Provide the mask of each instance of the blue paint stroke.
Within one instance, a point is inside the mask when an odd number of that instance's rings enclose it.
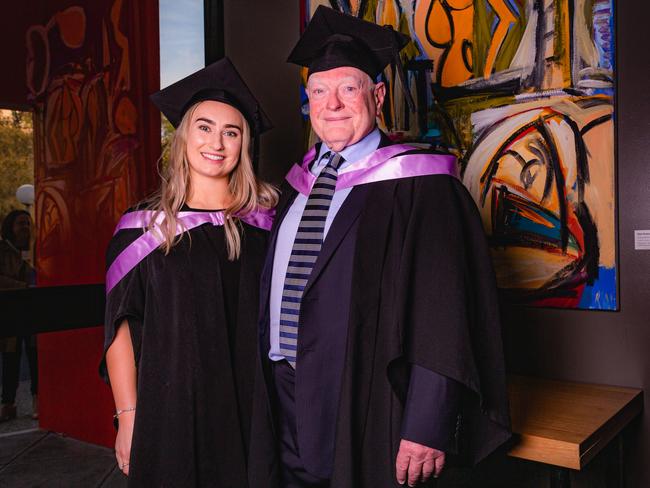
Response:
[[[309,118],[309,102],[305,87],[301,83],[300,88],[300,94],[301,114],[304,122]]]
[[[510,9],[517,17],[521,17],[521,14],[519,9],[515,1],[513,0],[506,0],[507,5]]]
[[[593,11],[593,21],[594,41],[599,53],[599,64],[602,68],[614,70],[615,66],[614,53],[615,53],[614,26],[614,10],[612,0],[599,0],[594,4]]]
[[[492,8],[490,4],[487,4],[487,8],[494,13],[494,15],[490,29],[491,32],[491,36],[494,36],[497,27],[502,20]],[[504,3],[507,8],[516,16],[514,17],[521,17],[518,9],[513,2],[513,0],[505,0]],[[516,22],[511,22],[508,26],[508,33],[511,31]]]
[[[600,266],[597,280],[591,285],[585,286],[578,308],[583,309],[606,310],[617,310],[616,277],[616,269]]]
[[[491,36],[494,36],[494,34],[499,23],[500,23],[500,19],[498,15],[495,14],[493,18],[492,23],[490,28]]]
[[[561,241],[561,222],[559,218],[545,209],[532,205],[527,204],[523,202],[510,200],[506,204],[510,207],[506,216],[505,227],[510,231],[514,231],[526,235],[536,235],[545,237],[546,239],[559,245]],[[542,219],[548,222],[549,226],[538,223],[528,218],[521,213],[523,209],[536,214]],[[570,233],[567,247],[575,249],[580,249],[574,236]]]
[[[615,96],[614,95],[614,89],[612,88],[594,88],[590,90],[589,94],[594,95],[603,95],[611,97]]]

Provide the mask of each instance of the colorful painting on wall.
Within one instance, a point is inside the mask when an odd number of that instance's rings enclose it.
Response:
[[[617,310],[615,196],[615,135],[614,121],[615,65],[613,0],[393,0],[321,1],[301,0],[305,24],[320,3],[408,34],[414,41],[402,52],[409,86],[418,107],[414,114],[408,112],[399,81],[389,67],[383,75],[389,93],[381,125],[394,140],[425,140],[444,147],[458,154],[462,180],[478,206],[490,245],[500,290],[509,302],[548,307]]]

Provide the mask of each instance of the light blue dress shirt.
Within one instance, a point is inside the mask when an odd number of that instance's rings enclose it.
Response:
[[[308,199],[306,195],[299,193],[288,210],[279,228],[274,257],[270,299],[270,345],[269,358],[274,361],[283,360],[284,356],[280,353],[279,338],[279,327],[281,303],[285,278],[293,245],[302,215]],[[379,147],[381,136],[380,131],[376,128],[357,143],[343,149],[340,153],[345,160],[339,168],[339,172],[350,166]],[[336,215],[352,188],[335,191],[325,223],[324,234],[325,238]],[[317,158],[318,163],[309,170],[317,177],[327,163],[327,159],[321,157],[331,149],[323,142]]]

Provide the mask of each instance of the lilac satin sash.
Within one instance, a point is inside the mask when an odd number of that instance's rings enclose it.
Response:
[[[399,155],[405,152],[418,149],[413,146],[399,144],[380,148],[372,153],[339,172],[336,189],[339,190],[369,183],[410,177],[441,174],[458,177],[456,157],[451,155],[421,153],[417,154]],[[312,147],[303,159],[302,164],[295,164],[290,170],[286,178],[293,188],[305,195],[309,195],[317,177],[310,172],[309,165],[316,155],[315,147]]]
[[[106,294],[141,261],[152,252],[159,247],[163,240],[162,234],[152,229],[147,231],[123,250],[109,267],[106,276]],[[205,212],[185,211],[178,213],[177,235],[207,223],[219,226],[224,225],[224,212]],[[154,215],[155,211],[145,210],[131,212],[122,216],[116,227],[114,234],[123,229],[147,229]],[[259,209],[258,211],[239,217],[243,221],[253,226],[266,230],[270,230],[275,212],[275,209]],[[164,214],[160,211],[153,225],[158,228],[164,219]]]

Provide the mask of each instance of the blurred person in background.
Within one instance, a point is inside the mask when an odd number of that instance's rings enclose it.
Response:
[[[13,210],[4,219],[1,226],[0,257],[0,289],[13,289],[24,288],[35,285],[35,274],[33,268],[26,258],[29,252],[32,234],[32,220],[29,212],[22,210]],[[0,351],[2,351],[2,406],[0,410],[0,422],[17,418],[16,395],[19,382],[21,357],[23,345],[27,354],[31,380],[31,391],[33,399],[33,419],[38,418],[37,397],[38,377],[36,337],[29,334],[20,336],[0,338]]]

